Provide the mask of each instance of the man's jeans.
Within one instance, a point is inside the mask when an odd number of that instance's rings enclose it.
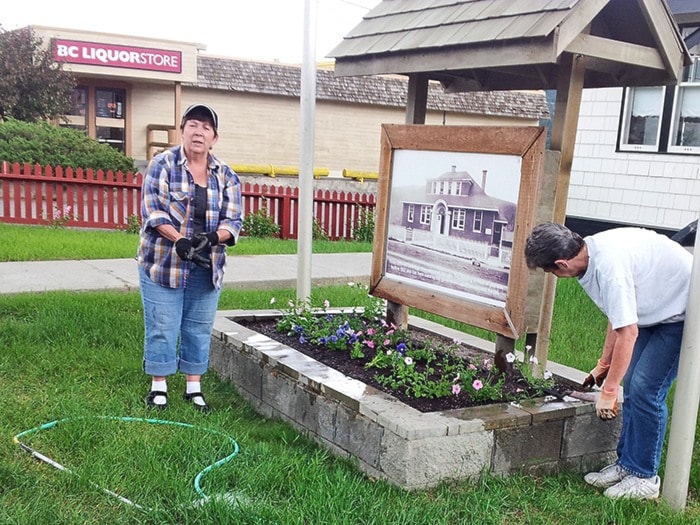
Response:
[[[639,333],[628,370],[623,380],[624,392],[624,401],[622,413],[623,423],[617,449],[619,465],[634,475],[645,478],[654,477],[658,472],[665,435],[668,416],[666,402],[668,391],[677,374],[684,323],[678,322],[639,328]]]
[[[158,285],[149,278],[139,266],[140,284],[144,314],[145,336],[143,367],[146,374],[153,376],[169,376],[177,371],[189,375],[203,375],[208,368],[211,335],[216,314],[220,291],[213,287],[211,270],[198,267],[193,265],[185,288],[170,288]]]

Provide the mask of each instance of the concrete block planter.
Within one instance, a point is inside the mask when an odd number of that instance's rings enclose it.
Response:
[[[593,403],[567,398],[567,402],[534,400],[522,405],[500,404],[441,412],[421,413],[389,395],[343,374],[291,348],[241,325],[235,320],[279,316],[277,311],[220,311],[216,322],[209,367],[223,379],[231,382],[246,399],[264,416],[286,420],[303,433],[340,456],[354,458],[361,470],[370,476],[387,480],[404,489],[418,489],[434,486],[443,481],[473,478],[486,470],[503,476],[516,472],[551,472],[563,468],[583,469],[598,467],[614,458],[621,417],[609,423],[597,419]],[[494,353],[493,344],[418,318],[411,318],[411,327],[465,342],[488,353]],[[579,371],[549,362],[549,370],[558,377],[581,382],[583,374]]]

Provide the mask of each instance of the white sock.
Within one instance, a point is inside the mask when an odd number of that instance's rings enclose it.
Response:
[[[186,394],[198,393],[202,392],[201,391],[201,385],[200,381],[186,381]],[[205,404],[202,398],[198,396],[192,399],[195,404],[203,406]]]
[[[166,380],[152,380],[151,391],[158,391],[167,392],[167,384]],[[167,397],[160,395],[156,395],[153,400],[154,404],[159,405],[165,405],[167,402]]]

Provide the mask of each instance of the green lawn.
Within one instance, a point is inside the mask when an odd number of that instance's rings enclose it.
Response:
[[[0,296],[0,434],[0,524],[236,524],[259,523],[294,524],[412,524],[441,525],[472,524],[692,524],[700,522],[697,494],[700,483],[698,468],[692,468],[688,506],[684,514],[675,514],[662,502],[610,502],[573,472],[544,476],[483,477],[473,481],[447,483],[430,490],[407,492],[360,474],[351,460],[337,459],[283,422],[261,418],[230,386],[209,373],[203,381],[213,412],[205,416],[194,411],[177,397],[185,385],[180,376],[170,380],[171,405],[166,412],[148,412],[142,403],[149,383],[141,368],[143,329],[139,292],[48,292]],[[598,356],[605,322],[574,282],[566,280],[558,283],[550,358],[583,369],[591,368]],[[76,232],[58,229],[41,232],[32,228],[20,234],[28,258],[44,249],[33,244],[51,237],[60,255],[63,235],[77,236],[93,247],[91,258],[102,258],[103,239],[137,238],[118,232]],[[281,304],[294,297],[295,290],[223,290],[220,309],[268,309],[272,296]],[[76,472],[72,476],[33,459],[11,441],[14,434],[62,418],[69,421],[23,438],[26,443]],[[235,458],[201,477],[201,490],[210,495],[230,493],[238,503],[213,502],[195,507],[190,504],[200,498],[193,486],[195,476],[204,468],[232,452],[231,442],[220,434],[231,436],[241,448]],[[329,299],[333,305],[353,304],[363,292],[355,287],[340,286],[314,289],[315,300]],[[117,420],[104,417],[156,418],[199,426],[194,428]],[[150,510],[140,510],[104,494],[91,483],[114,491]],[[17,260],[10,246],[1,243],[0,260]],[[0,225],[0,236],[5,240],[6,226]]]

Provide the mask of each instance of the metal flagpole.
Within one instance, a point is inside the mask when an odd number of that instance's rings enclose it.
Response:
[[[673,404],[663,487],[663,496],[674,510],[683,510],[686,504],[693,448],[696,428],[698,407],[700,402],[700,242],[697,233],[694,248],[694,256],[687,309],[679,363],[679,370]]]
[[[304,11],[304,46],[301,76],[301,148],[299,198],[298,240],[297,257],[297,301],[307,301],[311,295],[312,249],[313,223],[313,186],[315,113],[316,79],[315,46],[316,16],[317,0],[305,0]]]

